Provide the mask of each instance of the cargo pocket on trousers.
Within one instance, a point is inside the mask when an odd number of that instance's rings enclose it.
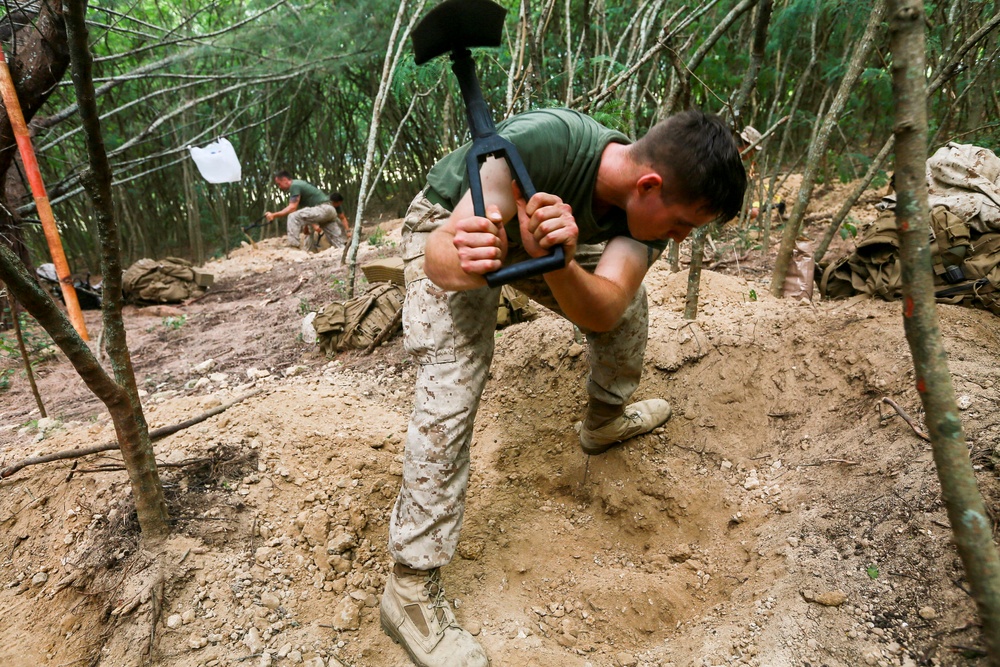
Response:
[[[417,363],[424,364],[446,363],[455,361],[455,339],[450,302],[451,291],[442,290],[425,277],[407,282],[407,292],[403,308],[403,317],[406,328],[404,347]]]

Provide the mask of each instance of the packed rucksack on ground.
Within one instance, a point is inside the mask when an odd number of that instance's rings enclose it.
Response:
[[[949,143],[934,154],[926,163],[930,211],[930,237],[936,297],[939,302],[984,308],[1000,315],[1000,159],[990,150],[976,146]],[[845,298],[859,293],[890,300],[900,298],[902,283],[899,249],[901,244],[896,222],[894,197],[885,197],[879,207],[882,213],[862,234],[853,253],[817,267],[817,279],[822,295],[827,298]]]
[[[156,304],[179,303],[202,295],[213,282],[213,275],[195,269],[189,261],[174,257],[170,257],[160,260],[143,258],[131,265],[123,274],[123,289],[126,300],[135,303],[152,303]]]

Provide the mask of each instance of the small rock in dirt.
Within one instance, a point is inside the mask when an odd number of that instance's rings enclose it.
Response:
[[[331,554],[339,555],[344,553],[355,547],[357,543],[355,536],[349,532],[344,530],[340,530],[327,542],[327,552]]]
[[[679,563],[686,561],[692,557],[692,551],[689,545],[683,544],[675,547],[669,557],[671,561]]]
[[[273,663],[271,654],[269,652],[265,651],[260,657],[258,664],[258,667],[270,667]]]
[[[921,618],[925,620],[931,620],[937,617],[937,611],[932,607],[928,606],[924,606],[919,609],[918,613]]]
[[[360,609],[358,604],[349,597],[345,597],[334,611],[331,624],[335,630],[357,630],[360,626]]]
[[[291,650],[288,654],[288,659],[294,664],[300,664],[303,662],[303,658],[301,652],[297,650]]]
[[[193,649],[198,649],[202,648],[207,645],[208,642],[206,637],[198,633],[193,633],[190,637],[188,642],[189,646]]]
[[[822,592],[815,596],[815,602],[825,606],[838,607],[844,603],[847,599],[846,594],[838,590]]]
[[[972,400],[971,396],[967,395],[961,395],[956,399],[957,407],[961,410],[965,410],[969,408],[972,404]]]
[[[261,639],[260,634],[256,627],[251,627],[243,638],[242,643],[250,650],[251,654],[258,653],[263,649],[264,645]]]
[[[464,627],[468,632],[474,636],[478,636],[481,632],[482,627],[480,622],[473,620],[467,621],[464,625]]]
[[[614,656],[614,665],[617,667],[635,667],[638,663],[637,658],[631,654],[626,652],[620,652]]]
[[[747,490],[752,490],[760,487],[760,482],[758,478],[755,470],[749,473],[742,486]]]
[[[310,545],[314,546],[322,544],[326,542],[329,525],[329,517],[325,511],[315,511],[309,513],[304,522],[302,530],[302,534]]]
[[[38,572],[33,576],[31,581],[32,585],[37,586],[41,585],[47,582],[48,578],[48,574],[44,572]]]
[[[268,377],[272,374],[266,369],[259,369],[251,367],[246,370],[246,375],[250,380],[254,380]]]
[[[807,589],[802,591],[801,594],[803,598],[806,602],[814,602],[816,598],[815,592]]]
[[[59,427],[61,424],[60,420],[44,417],[37,420],[37,428],[40,433],[45,434]]]
[[[261,595],[261,604],[268,609],[275,610],[280,606],[280,600],[274,593],[266,592]]]
[[[216,365],[216,361],[210,358],[196,365],[192,369],[192,371],[199,374],[204,374],[213,369]]]
[[[568,349],[566,355],[572,358],[577,358],[584,352],[584,348],[581,344],[573,342]]]
[[[195,610],[190,609],[184,611],[181,615],[182,623],[187,624],[193,622],[196,618],[196,614]]]
[[[168,628],[172,629],[176,629],[182,625],[182,620],[180,614],[171,614],[167,619],[166,623]]]

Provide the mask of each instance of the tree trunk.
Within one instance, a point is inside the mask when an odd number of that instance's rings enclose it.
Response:
[[[922,0],[891,0],[889,16],[895,108],[897,225],[900,232],[904,329],[914,361],[916,385],[922,401],[943,496],[954,537],[982,623],[982,633],[990,666],[1000,666],[1000,556],[993,542],[990,523],[971,465],[941,335],[934,295],[933,273],[929,243],[929,208],[925,173],[927,129],[924,36],[925,17]]]
[[[62,5],[58,2],[41,3],[38,15],[28,24],[14,33],[10,42],[4,44],[10,71],[21,106],[25,122],[29,123],[57,86],[69,64]],[[26,266],[30,263],[17,218],[9,212],[13,210],[7,193],[3,191],[0,195],[0,242],[13,250]],[[0,176],[0,182],[7,183],[6,175],[11,166],[17,151],[13,129],[5,111],[0,117]]]
[[[684,319],[693,320],[697,318],[700,288],[700,275],[702,270],[705,240],[714,226],[714,223],[697,228],[691,238],[691,253]]]
[[[891,135],[871,164],[867,172],[844,202],[834,217],[817,247],[814,254],[814,261],[818,264],[825,254],[831,242],[847,215],[880,169],[894,146],[895,137]]]
[[[101,131],[92,76],[92,63],[85,20],[86,0],[66,0],[66,25],[71,56],[73,80],[84,128],[91,170],[84,182],[93,203],[98,222],[101,250],[103,285],[102,313],[107,350],[116,380],[109,389],[112,396],[106,403],[112,416],[126,468],[131,482],[139,523],[145,538],[157,542],[169,533],[167,509],[139,396],[127,343],[122,316],[122,271],[119,253],[119,237],[112,196],[112,176]]]
[[[747,124],[744,118],[744,109],[756,85],[758,75],[764,58],[769,24],[772,13],[772,0],[761,0],[758,6],[753,40],[751,46],[750,61],[739,90],[732,105],[733,121],[737,131]]]
[[[349,298],[354,297],[356,270],[356,258],[366,200],[374,163],[374,159],[381,116],[396,67],[399,61],[403,47],[411,29],[424,6],[424,0],[419,0],[413,10],[409,24],[402,26],[406,10],[407,0],[401,0],[387,47],[378,93],[373,106],[368,138],[366,156],[362,172],[358,201],[354,224],[354,229],[349,247],[349,262],[347,288]]]
[[[785,227],[772,275],[771,290],[775,296],[782,296],[784,282],[788,271],[796,239],[799,235],[806,208],[810,199],[822,158],[825,154],[829,143],[829,138],[844,108],[867,59],[873,48],[877,31],[880,29],[886,6],[885,0],[877,0],[873,7],[866,30],[854,52],[833,102],[814,141],[810,145],[810,149],[800,188],[790,218]]]
[[[21,354],[26,374],[32,394],[35,400],[41,417],[43,418],[47,417],[47,412],[37,387],[28,350],[27,349],[24,340],[19,318],[19,313],[18,302],[14,297],[13,293],[8,292],[8,299],[13,326],[19,350]]]

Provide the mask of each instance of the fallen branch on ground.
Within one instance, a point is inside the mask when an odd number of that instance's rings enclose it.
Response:
[[[892,407],[904,420],[911,428],[916,435],[925,441],[930,442],[929,436],[920,429],[906,411],[894,401],[887,397],[883,397],[877,405],[884,403]],[[880,412],[880,419],[881,417],[881,410]]]
[[[87,448],[81,448],[35,457],[26,458],[0,471],[0,479],[4,479],[24,468],[33,465],[55,461],[81,457],[86,455],[119,449],[119,443],[117,441]],[[150,441],[153,442],[202,422],[226,410],[236,404],[261,392],[264,388],[258,388],[184,422],[159,428],[150,432]]]

